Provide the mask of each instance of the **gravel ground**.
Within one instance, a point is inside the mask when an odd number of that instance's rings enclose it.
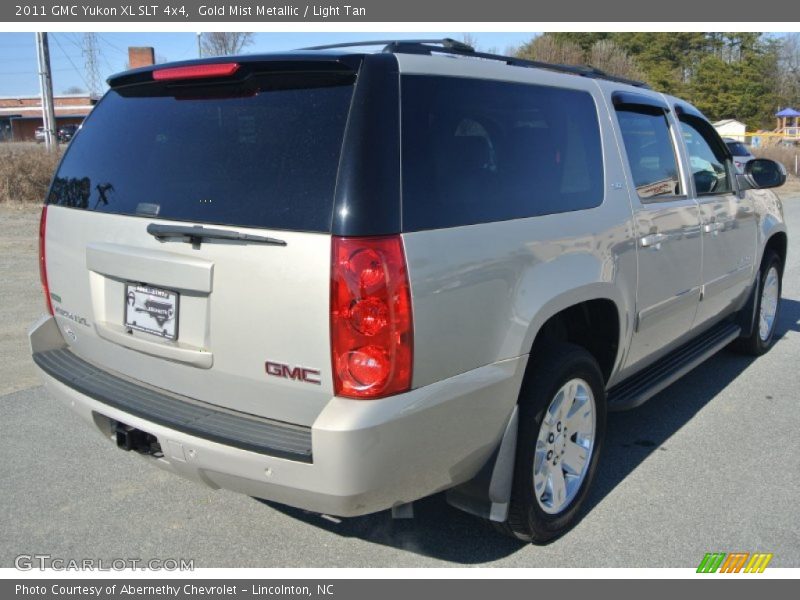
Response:
[[[755,360],[724,351],[635,411],[611,415],[606,450],[585,518],[571,533],[544,548],[526,545],[494,535],[482,522],[447,506],[440,495],[418,502],[416,520],[392,521],[386,513],[348,520],[334,520],[223,491],[216,492],[162,472],[135,455],[120,452],[37,387],[23,332],[42,310],[35,256],[36,213],[0,208],[0,316],[0,453],[2,457],[0,497],[0,566],[10,566],[19,553],[45,553],[66,558],[192,558],[198,567],[248,566],[265,567],[413,567],[417,566],[598,567],[694,567],[707,551],[759,551],[775,553],[772,566],[800,566],[800,472],[797,358],[800,354],[800,242],[791,241],[776,347],[766,356]],[[790,230],[800,230],[800,195],[785,204]]]
[[[0,203],[0,293],[0,379],[0,396],[39,384],[30,358],[26,332],[28,327],[45,309],[39,281],[37,254],[39,209],[24,205],[10,208]]]

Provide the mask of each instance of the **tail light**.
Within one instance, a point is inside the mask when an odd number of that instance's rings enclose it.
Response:
[[[407,391],[411,384],[413,353],[412,309],[409,283],[402,239],[398,236],[364,238],[333,238],[332,250],[331,297],[331,346],[335,391],[337,395],[361,399],[379,398]]]
[[[232,76],[241,66],[237,63],[209,63],[205,64],[193,65],[178,67],[172,67],[157,69],[152,72],[153,79],[159,81],[168,81]]]
[[[46,307],[50,315],[53,315],[53,310],[48,283],[46,265],[46,232],[47,210],[47,205],[44,205],[40,216],[39,235],[39,266],[40,278],[45,300]]]

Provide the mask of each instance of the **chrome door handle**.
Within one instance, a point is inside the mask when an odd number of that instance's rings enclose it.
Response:
[[[640,245],[643,247],[654,247],[657,249],[661,244],[669,239],[668,235],[660,233],[653,233],[648,235],[647,235],[640,238]]]
[[[724,224],[719,222],[710,222],[712,223],[707,223],[703,225],[703,233],[717,233],[724,228]]]

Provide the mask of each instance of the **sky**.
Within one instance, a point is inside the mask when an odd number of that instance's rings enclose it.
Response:
[[[108,75],[125,70],[128,46],[153,46],[160,62],[185,60],[197,57],[197,41],[195,32],[163,33],[97,32],[99,70],[103,86]],[[0,96],[27,96],[39,94],[34,32],[20,33],[0,33]],[[464,34],[459,32],[395,33],[338,32],[292,33],[259,32],[254,34],[254,43],[246,47],[244,52],[253,53],[288,50],[308,46],[359,40],[368,40],[449,37],[462,40]],[[72,86],[88,90],[81,44],[83,33],[49,33],[49,41],[54,94],[59,95]],[[504,52],[531,39],[536,33],[487,32],[470,34],[480,49]]]

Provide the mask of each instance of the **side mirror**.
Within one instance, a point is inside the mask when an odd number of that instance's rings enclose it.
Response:
[[[744,177],[751,188],[760,189],[779,187],[785,183],[787,175],[785,167],[781,163],[768,159],[758,158],[747,162],[744,169]]]

